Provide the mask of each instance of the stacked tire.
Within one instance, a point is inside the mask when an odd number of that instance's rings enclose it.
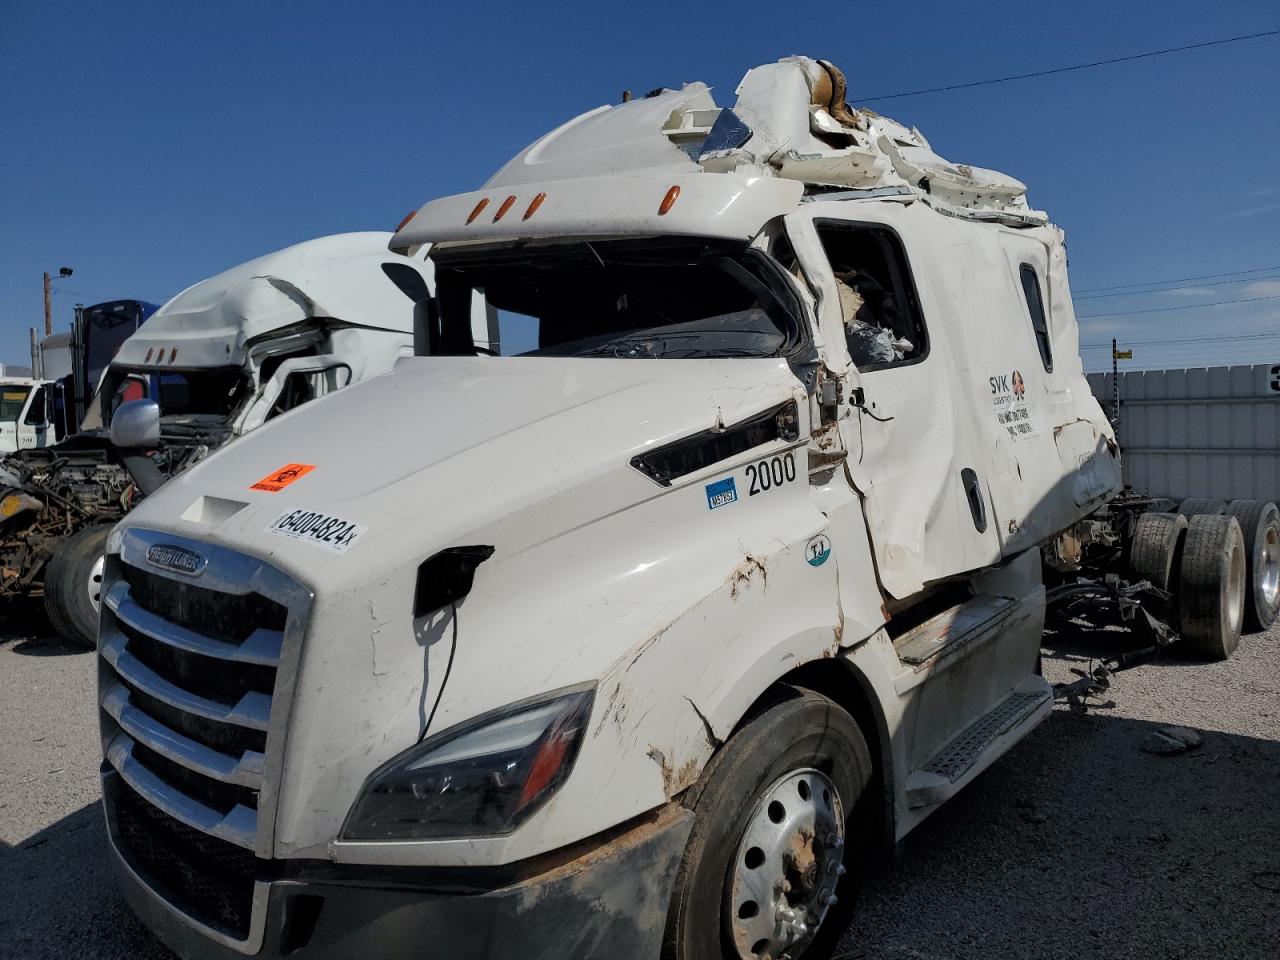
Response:
[[[1272,501],[1234,500],[1226,507],[1226,514],[1235,518],[1241,527],[1246,558],[1248,587],[1244,613],[1245,632],[1264,631],[1274,624],[1280,611],[1280,510]]]
[[[1242,632],[1265,630],[1275,623],[1280,606],[1280,509],[1268,501],[1192,498],[1179,503],[1176,512],[1143,514],[1137,521],[1128,559],[1133,572],[1169,597],[1159,613],[1178,627],[1186,651],[1209,659],[1226,660],[1236,651]]]

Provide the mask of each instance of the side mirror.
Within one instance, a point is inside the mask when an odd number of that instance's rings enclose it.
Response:
[[[154,400],[146,399],[125,402],[116,411],[112,418],[110,426],[110,438],[113,445],[122,450],[136,449],[157,445],[160,440],[160,407]]]

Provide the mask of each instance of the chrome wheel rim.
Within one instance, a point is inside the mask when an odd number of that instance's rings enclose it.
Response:
[[[1238,635],[1242,630],[1246,576],[1246,565],[1243,549],[1232,549],[1230,556],[1227,579],[1225,584],[1227,608],[1230,628],[1233,635]]]
[[[1258,571],[1258,589],[1267,608],[1275,608],[1280,597],[1280,528],[1269,524],[1265,529]]]
[[[100,613],[102,586],[105,562],[105,556],[98,556],[90,570],[86,585],[91,605],[95,611]]]
[[[840,797],[829,777],[815,769],[805,769],[786,774],[765,791],[750,817],[731,868],[725,910],[740,960],[795,958],[799,956],[812,939],[836,900],[835,889],[844,870],[844,817]]]

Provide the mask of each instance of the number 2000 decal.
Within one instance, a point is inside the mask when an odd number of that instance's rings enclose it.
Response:
[[[771,457],[746,466],[746,473],[750,480],[749,497],[796,480],[796,468],[794,454],[789,452],[784,455]]]

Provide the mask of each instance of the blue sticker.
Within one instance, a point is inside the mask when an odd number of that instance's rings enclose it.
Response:
[[[709,508],[713,510],[719,507],[738,501],[734,477],[729,477],[722,480],[706,485],[705,489]]]
[[[817,567],[825,563],[831,553],[831,545],[829,540],[825,535],[819,534],[809,541],[806,548],[806,560],[812,566]]]

